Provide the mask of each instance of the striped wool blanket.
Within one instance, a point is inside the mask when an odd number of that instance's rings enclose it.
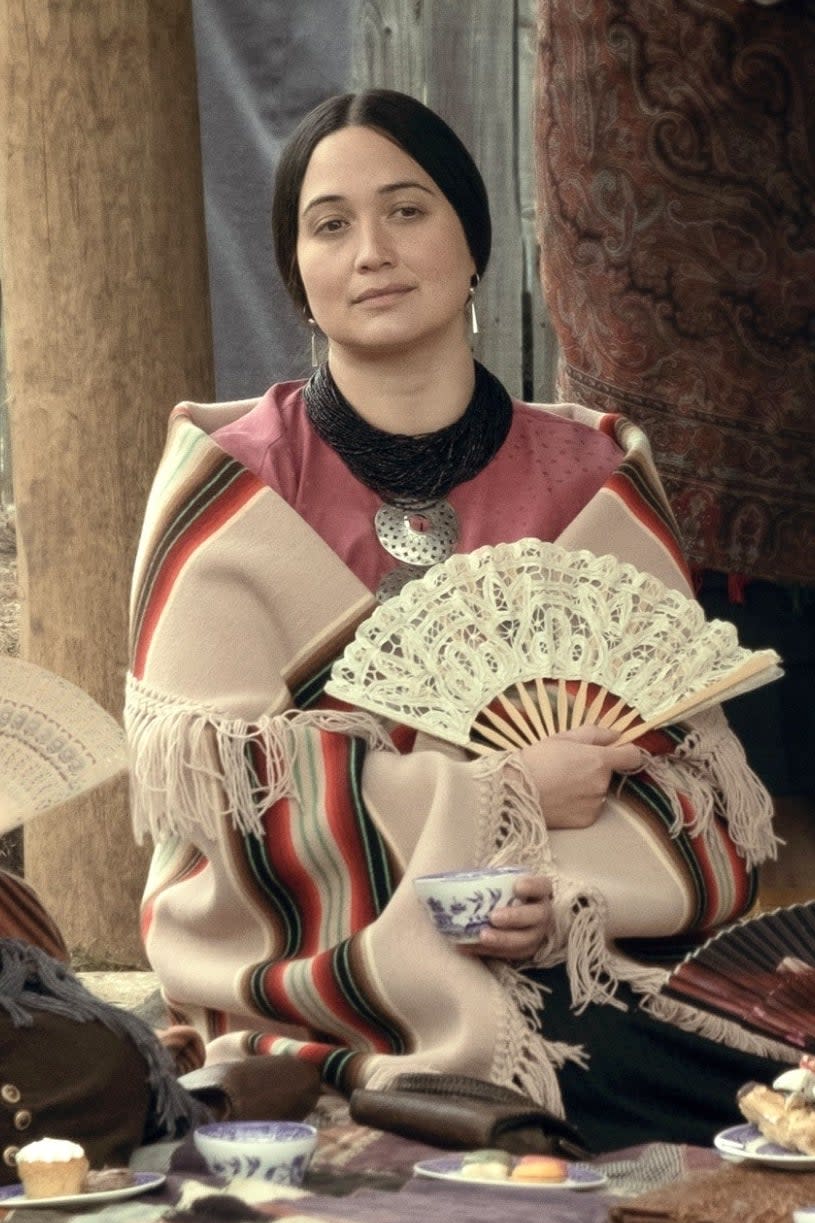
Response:
[[[615,981],[630,980],[653,1008],[694,1030],[766,1053],[774,1048],[722,1021],[655,997],[665,973],[620,955],[614,937],[666,937],[711,927],[743,912],[753,899],[756,864],[775,852],[770,803],[718,710],[664,736],[646,771],[619,783],[593,829],[547,833],[531,782],[510,753],[476,760],[321,696],[329,667],[375,604],[370,592],[283,500],[216,445],[207,435],[252,405],[228,405],[180,405],[173,414],[166,450],[148,501],[132,592],[132,656],[125,715],[131,755],[135,830],[156,842],[142,910],[145,947],[176,1018],[195,1024],[208,1040],[210,1061],[253,1051],[295,1054],[320,1065],[326,1083],[346,1092],[358,1084],[383,1085],[401,1070],[454,1071],[517,1087],[554,1109],[561,1108],[556,1070],[582,1050],[545,1040],[545,996],[511,965],[459,956],[432,930],[415,899],[411,880],[419,873],[514,860],[554,878],[556,922],[537,963],[568,962],[576,1006],[613,995]],[[673,522],[642,433],[627,421],[568,404],[549,409],[612,433],[625,451],[624,461],[560,536],[562,545],[614,553],[687,593],[687,577]]]
[[[69,963],[70,955],[60,930],[49,912],[45,909],[35,891],[22,879],[10,872],[0,869],[0,939],[20,941],[41,949],[56,960]]]

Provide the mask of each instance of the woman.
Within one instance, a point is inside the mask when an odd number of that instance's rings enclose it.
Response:
[[[328,359],[309,381],[277,384],[257,403],[179,406],[148,507],[133,586],[133,662],[127,699],[136,827],[158,842],[143,907],[146,948],[172,1007],[207,1035],[211,1061],[257,1051],[289,1052],[320,1065],[324,1081],[342,1090],[387,1084],[400,1070],[451,1071],[517,1087],[581,1125],[596,1145],[621,1146],[644,1137],[693,1136],[731,1118],[736,1085],[769,1069],[757,1055],[782,1051],[683,1007],[669,1013],[682,1027],[742,1045],[713,1105],[671,1102],[654,1126],[614,1105],[617,1130],[593,1133],[576,1088],[563,1100],[556,1072],[567,1064],[582,1083],[586,1053],[600,1060],[606,1040],[582,1050],[581,1027],[615,1022],[615,989],[628,981],[657,1011],[669,1012],[654,996],[665,974],[619,955],[607,935],[665,935],[715,925],[751,903],[756,863],[774,851],[769,802],[718,714],[659,738],[659,759],[593,728],[567,732],[536,746],[477,760],[328,700],[322,691],[331,664],[376,602],[449,552],[533,537],[614,553],[686,591],[686,575],[670,515],[641,435],[624,421],[565,404],[546,410],[512,401],[498,381],[472,360],[468,322],[490,249],[490,215],[481,176],[458,139],[434,113],[404,94],[374,91],[329,99],[305,118],[287,146],[278,172],[273,215],[277,261],[298,310],[327,337]],[[420,914],[410,883],[416,874],[509,859],[530,868],[516,890],[521,903],[497,913],[475,956],[451,952]],[[694,865],[665,874],[664,853],[637,860],[637,838],[622,849],[631,889],[614,909],[585,861],[620,857],[606,845],[612,778],[627,810],[664,822]],[[536,965],[551,996],[551,1002],[519,965]],[[668,1042],[677,1028],[648,1019]],[[697,1045],[731,1057],[705,1036]]]

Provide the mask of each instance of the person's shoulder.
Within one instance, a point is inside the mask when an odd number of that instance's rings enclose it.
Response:
[[[293,444],[305,418],[302,394],[303,380],[292,380],[273,384],[257,401],[244,401],[242,408],[211,432],[210,436],[221,448],[257,474],[261,472],[273,452],[290,448]]]
[[[294,422],[299,418],[302,407],[302,380],[274,383],[259,399],[239,401],[232,405],[233,410],[226,419],[213,431],[212,436],[218,441],[231,437],[251,437],[262,438],[267,445],[286,434]],[[229,405],[211,405],[225,408]]]
[[[604,453],[622,455],[622,450],[614,435],[612,415],[594,410],[583,405],[571,403],[541,403],[513,400],[513,411],[514,421],[519,429],[526,433],[533,442],[544,440],[548,443],[556,441],[560,444],[573,445]]]
[[[515,399],[513,403],[514,414],[534,429],[561,429],[566,432],[585,429],[596,430],[600,425],[604,417],[602,413],[578,404],[559,402],[528,402]]]
[[[307,419],[302,397],[302,378],[290,382],[274,383],[258,401],[248,403],[245,409],[215,430],[210,436],[224,451],[273,487],[281,486],[294,463],[294,458],[302,449],[301,431],[306,428]]]

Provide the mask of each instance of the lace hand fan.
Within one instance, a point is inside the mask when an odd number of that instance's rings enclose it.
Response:
[[[429,570],[375,610],[335,664],[325,691],[334,697],[477,752],[521,747],[555,733],[590,723],[613,729],[624,743],[780,676],[779,656],[772,650],[750,651],[739,645],[734,626],[724,621],[707,621],[699,604],[614,556],[567,550],[555,544],[527,539],[456,555]]]
[[[660,992],[665,995],[740,1022],[744,1027],[810,1052],[815,1051],[815,900],[757,915],[722,930],[686,957],[673,971]]]
[[[32,816],[49,810],[127,769],[124,730],[84,691],[65,679],[35,664],[15,657],[0,656],[0,836]]]

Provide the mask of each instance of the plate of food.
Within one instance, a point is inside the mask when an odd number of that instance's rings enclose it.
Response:
[[[471,1185],[530,1192],[554,1189],[583,1190],[599,1188],[607,1184],[607,1178],[602,1172],[588,1164],[571,1162],[552,1156],[538,1155],[513,1156],[504,1151],[490,1149],[423,1160],[414,1165],[414,1173],[418,1176]]]
[[[790,1068],[779,1074],[770,1086],[754,1082],[745,1083],[737,1094],[737,1105],[743,1119],[742,1123],[721,1132],[714,1138],[714,1145],[725,1158],[752,1161],[772,1166],[804,1170],[815,1170],[815,1075],[812,1055],[802,1055],[798,1068]]]
[[[743,1123],[723,1130],[714,1137],[714,1146],[725,1158],[751,1162],[798,1171],[815,1170],[815,1155],[795,1151],[769,1139],[753,1123]]]
[[[104,1170],[98,1173],[89,1173],[86,1183],[89,1187],[80,1193],[45,1197],[27,1197],[23,1185],[18,1183],[0,1187],[0,1210],[27,1208],[44,1208],[70,1206],[89,1207],[135,1196],[158,1189],[167,1180],[164,1174],[145,1172],[133,1172],[125,1168]],[[101,1186],[93,1189],[94,1184]]]

